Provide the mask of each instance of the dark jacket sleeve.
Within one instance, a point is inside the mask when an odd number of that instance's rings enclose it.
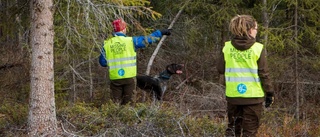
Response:
[[[218,73],[221,75],[224,75],[225,71],[225,62],[223,52],[221,52],[218,58],[216,66],[217,66]]]
[[[274,91],[271,79],[269,73],[267,61],[267,52],[265,48],[264,48],[257,63],[258,63],[258,73],[262,86],[263,89],[265,93],[274,95]]]
[[[216,66],[219,74],[219,83],[222,85],[226,86],[224,74],[225,72],[225,65],[224,54],[221,52],[219,56],[217,61],[215,62],[217,62]]]

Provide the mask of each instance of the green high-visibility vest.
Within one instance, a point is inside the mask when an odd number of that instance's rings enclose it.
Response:
[[[225,68],[226,93],[226,97],[237,97],[248,98],[263,97],[264,95],[263,88],[262,90],[260,79],[258,75],[258,66],[257,62],[263,49],[263,45],[257,42],[248,49],[243,51],[238,50],[232,46],[231,41],[227,41],[223,49],[224,57],[226,63]]]
[[[133,43],[132,37],[116,36],[104,41],[104,48],[106,55],[106,59],[108,64],[109,72],[109,76],[111,80],[121,79],[126,78],[130,78],[135,77],[137,73],[136,58],[136,54]]]

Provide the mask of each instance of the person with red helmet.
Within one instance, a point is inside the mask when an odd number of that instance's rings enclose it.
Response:
[[[136,50],[138,49],[147,47],[147,45],[158,42],[163,35],[169,35],[171,34],[170,30],[166,29],[162,30],[157,30],[153,32],[147,36],[135,36],[131,37],[126,35],[126,22],[122,19],[117,19],[112,22],[112,25],[114,30],[113,37],[109,38],[104,41],[103,47],[101,50],[101,54],[99,58],[99,62],[102,67],[108,67],[109,73],[110,84],[111,96],[113,102],[123,105],[127,104],[131,102],[133,97],[134,91],[136,87],[137,64],[136,55]]]

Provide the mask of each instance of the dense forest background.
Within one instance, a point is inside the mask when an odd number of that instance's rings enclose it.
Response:
[[[231,1],[217,0],[89,0],[54,0],[54,57],[55,95],[59,133],[63,136],[222,136],[226,126],[224,88],[219,82],[220,77],[216,70],[216,61],[225,41],[229,40],[228,23],[231,18],[238,14],[250,14],[258,20],[259,26],[257,41],[262,43],[267,47],[269,65],[275,91],[275,102],[271,108],[266,109],[259,132],[259,136],[320,136],[319,117],[320,79],[319,75],[320,65],[319,55],[320,51],[320,6],[318,0],[237,0]],[[184,64],[184,74],[172,76],[162,102],[156,102],[137,88],[136,101],[137,106],[117,106],[110,102],[107,69],[99,66],[98,59],[103,40],[111,36],[112,30],[111,21],[122,16],[128,25],[128,36],[146,35],[157,29],[167,29],[181,9],[182,12],[173,25],[171,35],[166,38],[153,62],[150,75],[158,75],[167,64],[174,63]],[[30,11],[29,0],[0,0],[0,105],[0,136],[24,136],[26,131],[30,86],[30,57],[32,50],[29,44],[30,40]],[[145,75],[149,60],[157,45],[156,43],[138,51],[138,75]]]

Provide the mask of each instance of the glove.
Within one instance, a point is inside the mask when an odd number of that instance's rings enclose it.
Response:
[[[266,93],[265,102],[265,106],[266,108],[270,107],[273,103],[274,97],[273,98],[273,93]]]
[[[171,35],[171,33],[169,29],[165,29],[160,31],[162,35]]]

